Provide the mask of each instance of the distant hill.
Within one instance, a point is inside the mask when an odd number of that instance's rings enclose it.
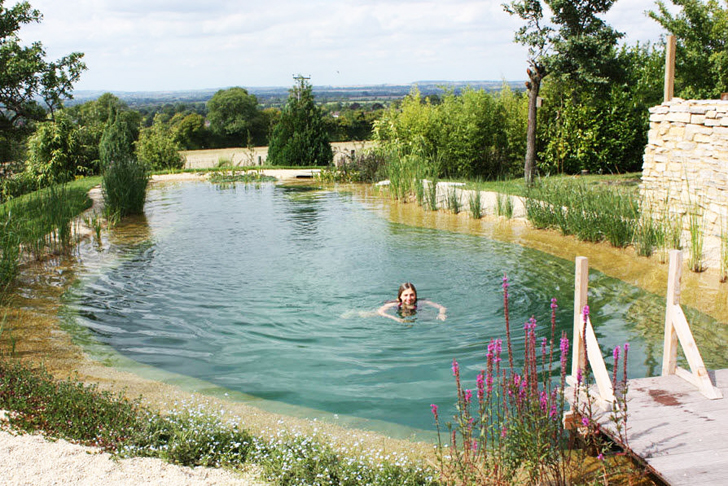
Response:
[[[443,93],[445,89],[453,89],[456,93],[467,87],[489,91],[500,90],[505,81],[420,81],[408,84],[357,85],[353,86],[313,86],[313,91],[319,102],[342,101],[368,101],[401,99],[409,93],[413,86],[417,86],[425,96]],[[142,91],[136,92],[110,91],[116,96],[133,107],[164,104],[189,103],[205,103],[221,88],[209,89],[174,91]],[[245,87],[250,93],[255,95],[263,104],[274,104],[277,99],[282,103],[288,96],[289,87]],[[66,103],[68,106],[96,99],[107,91],[78,90],[74,92],[74,99]],[[524,90],[524,81],[511,81],[507,83],[515,90]]]

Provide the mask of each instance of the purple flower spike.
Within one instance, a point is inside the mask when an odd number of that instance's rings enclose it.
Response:
[[[590,310],[588,305],[583,307],[583,317],[585,321],[589,317],[590,313]]]
[[[472,391],[469,389],[467,389],[465,393],[464,399],[467,406],[468,403],[469,404],[472,398]]]
[[[430,404],[431,410],[436,420],[438,417],[438,406],[435,404]]]
[[[552,298],[551,301],[551,309],[554,310],[557,308],[558,308],[557,301],[557,299],[556,298]]]
[[[589,418],[587,417],[582,417],[582,424],[584,427],[588,427],[589,425]]]
[[[455,359],[453,359],[452,370],[454,376],[458,376],[459,374],[459,365]]]
[[[620,353],[620,347],[618,346],[617,345],[614,349],[613,353],[613,357],[616,363],[619,359]]]

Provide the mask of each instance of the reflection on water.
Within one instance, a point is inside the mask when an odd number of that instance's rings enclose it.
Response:
[[[573,297],[573,263],[519,245],[451,231],[442,231],[397,223],[378,217],[377,202],[343,193],[262,184],[252,190],[217,190],[206,184],[187,184],[151,191],[146,211],[148,224],[130,224],[116,231],[113,242],[79,269],[81,283],[72,293],[69,306],[76,314],[76,321],[93,332],[94,338],[139,362],[197,378],[270,401],[432,430],[429,403],[452,404],[454,395],[450,364],[454,357],[460,362],[465,386],[474,386],[475,376],[483,365],[488,340],[504,336],[501,279],[506,272],[511,283],[511,323],[517,328],[534,315],[544,330],[549,327],[550,299],[555,296],[562,307],[557,315],[557,332],[571,332],[571,304]],[[631,342],[630,376],[654,374],[660,361],[664,299],[592,270],[590,277],[590,304],[596,332],[605,355],[610,356],[615,346]],[[406,280],[416,283],[420,296],[448,307],[447,321],[436,321],[436,313],[420,312],[404,325],[373,313],[382,302],[395,298],[398,285]],[[717,353],[706,352],[709,364],[724,359],[725,335],[716,339]],[[516,357],[524,347],[520,331],[513,334]],[[688,316],[715,328],[715,322],[694,312]],[[127,230],[132,238],[123,244]]]

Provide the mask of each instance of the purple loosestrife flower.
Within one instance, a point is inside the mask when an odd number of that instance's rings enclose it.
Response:
[[[476,381],[477,391],[478,400],[482,405],[485,395],[485,385],[484,380],[485,370],[481,370],[477,377]]]
[[[430,405],[432,413],[433,414],[436,421],[437,421],[439,417],[438,414],[438,407],[436,404],[432,404]]]
[[[459,365],[455,359],[453,359],[452,370],[453,374],[455,377],[459,377]]]
[[[468,388],[465,392],[464,397],[465,405],[467,406],[470,402],[472,399],[472,391],[469,389]]]
[[[581,367],[580,367],[578,368],[577,369],[577,375],[576,379],[578,384],[581,384],[583,379],[583,373]]]
[[[603,454],[601,452],[599,455],[598,453],[597,459],[601,461],[603,461],[605,459]]]
[[[550,308],[551,306],[552,311],[558,308],[557,301],[557,299],[556,298],[552,298]]]
[[[590,310],[588,305],[585,305],[583,309],[583,317],[584,321],[586,321],[590,314]]]
[[[547,395],[545,391],[540,391],[539,394],[539,401],[541,409],[542,412],[546,412],[548,408],[548,399]]]
[[[590,422],[588,417],[582,417],[582,424],[584,427],[588,427]]]
[[[613,351],[613,360],[614,358],[613,370],[612,381],[613,389],[617,390],[617,375],[619,364],[620,351],[620,347],[616,346]]]
[[[623,367],[623,383],[626,387],[627,379],[627,360],[629,347],[629,343],[625,343],[624,346]]]

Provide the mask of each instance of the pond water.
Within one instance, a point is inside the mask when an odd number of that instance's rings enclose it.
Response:
[[[283,404],[299,407],[314,417],[320,412],[356,418],[358,427],[382,429],[382,424],[430,431],[434,428],[429,405],[436,402],[449,416],[455,396],[450,364],[455,357],[460,362],[465,386],[473,389],[476,374],[483,366],[488,340],[504,337],[502,277],[507,272],[510,282],[510,303],[516,359],[522,354],[522,325],[533,314],[539,324],[539,337],[548,335],[551,297],[561,303],[557,319],[558,331],[571,332],[574,263],[529,249],[472,235],[413,227],[388,221],[376,210],[377,202],[354,194],[305,186],[266,184],[224,189],[205,183],[186,183],[150,190],[144,221],[114,230],[115,236],[79,267],[79,282],[66,299],[73,321],[96,340],[133,361],[247,394],[261,406]],[[631,345],[630,376],[644,376],[659,372],[664,299],[592,270],[589,301],[598,338],[605,354],[628,341]],[[447,321],[436,320],[436,310],[425,310],[404,324],[372,314],[383,302],[395,298],[398,285],[407,280],[416,284],[420,296],[447,306]]]

